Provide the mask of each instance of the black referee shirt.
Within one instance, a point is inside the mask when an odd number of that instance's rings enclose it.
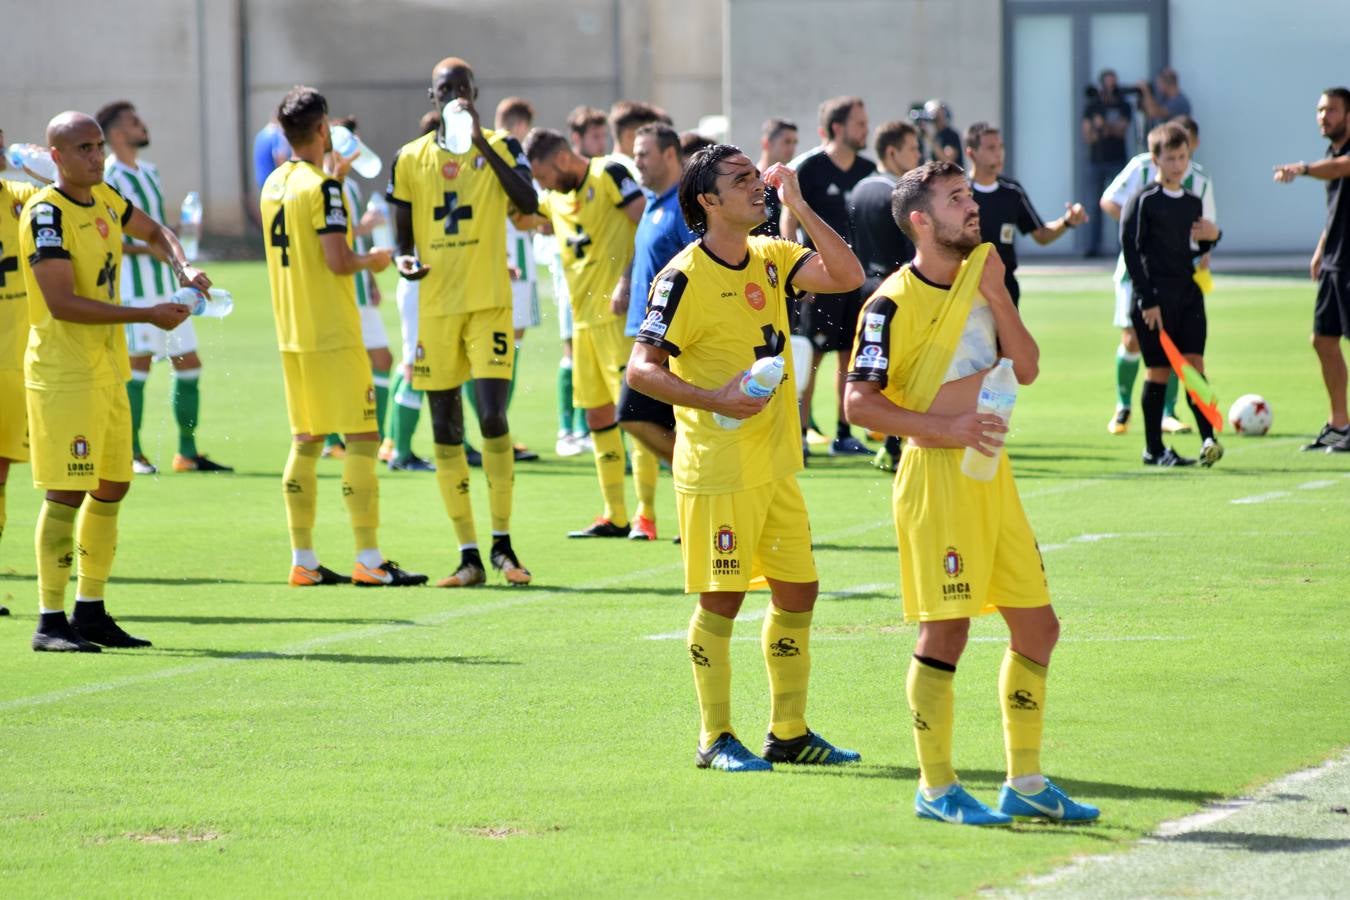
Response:
[[[1322,269],[1332,271],[1339,271],[1350,266],[1350,187],[1347,183],[1350,178],[1341,178],[1328,181],[1326,190],[1328,207],[1326,227],[1326,236],[1323,248]],[[1328,159],[1350,153],[1350,138],[1340,147],[1328,146]]]
[[[1157,306],[1162,302],[1180,300],[1194,287],[1194,259],[1210,251],[1217,242],[1200,241],[1198,251],[1191,248],[1191,227],[1204,213],[1200,197],[1183,189],[1173,192],[1164,189],[1160,183],[1155,182],[1146,186],[1128,202],[1121,219],[1121,242],[1124,259],[1133,285],[1135,302],[1141,310]]]
[[[1035,210],[1023,187],[1015,180],[999,176],[994,184],[986,186],[972,182],[973,194],[980,211],[981,240],[994,243],[1007,271],[1005,281],[1015,301],[1019,298],[1019,287],[1014,276],[1018,263],[1014,240],[1017,233],[1027,234],[1043,227],[1044,223]]]
[[[851,168],[846,171],[839,168],[830,158],[822,146],[799,157],[792,166],[796,170],[803,199],[830,227],[851,244],[848,204],[849,194],[858,183],[876,171],[876,163],[858,154]],[[796,240],[796,235],[785,235],[788,240]],[[809,238],[804,242],[811,247]]]
[[[892,215],[891,196],[897,180],[889,174],[878,172],[862,180],[852,190],[849,209],[854,251],[865,271],[864,294],[870,296],[882,280],[913,259],[916,251],[913,244],[897,225]]]

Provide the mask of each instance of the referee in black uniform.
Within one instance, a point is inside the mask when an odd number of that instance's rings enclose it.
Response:
[[[1065,203],[1065,214],[1048,225],[1038,215],[1025,191],[1018,182],[1002,175],[1005,157],[1004,141],[998,128],[986,122],[976,122],[968,128],[966,136],[966,152],[972,164],[971,176],[974,198],[980,209],[981,240],[994,244],[1005,266],[1006,284],[1015,304],[1020,300],[1020,288],[1015,276],[1017,258],[1014,240],[1017,233],[1028,234],[1040,245],[1049,245],[1070,229],[1088,221],[1087,214],[1080,203]]]
[[[1312,163],[1301,162],[1276,166],[1274,179],[1287,184],[1300,175],[1327,181],[1327,215],[1326,224],[1310,264],[1310,276],[1318,282],[1312,343],[1318,356],[1330,404],[1330,418],[1314,440],[1301,449],[1308,451],[1350,452],[1350,417],[1347,413],[1347,366],[1341,347],[1342,338],[1350,338],[1350,184],[1350,88],[1328,88],[1319,98],[1317,113],[1321,134],[1330,142],[1326,158]]]

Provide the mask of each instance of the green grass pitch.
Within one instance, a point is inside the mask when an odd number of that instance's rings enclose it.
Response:
[[[367,894],[569,896],[963,895],[1049,870],[1077,854],[1119,851],[1166,819],[1330,756],[1350,742],[1344,597],[1350,577],[1350,461],[1296,450],[1325,416],[1325,397],[1307,339],[1314,288],[1307,281],[1222,277],[1210,299],[1209,378],[1224,400],[1255,391],[1272,402],[1276,427],[1267,438],[1225,437],[1228,455],[1213,471],[1151,471],[1139,465],[1142,434],[1106,435],[1114,398],[1110,284],[1106,275],[1025,278],[1022,309],[1041,346],[1041,379],[1021,395],[1010,445],[1023,498],[1041,543],[1064,634],[1051,668],[1044,764],[1070,794],[1103,807],[1101,823],[1087,827],[1026,826],[983,833],[914,819],[916,769],[902,682],[915,631],[901,622],[887,477],[858,460],[819,459],[803,476],[821,575],[809,720],[817,731],[865,756],[857,767],[737,777],[694,769],[697,711],[682,639],[693,601],[684,596],[669,480],[662,476],[658,544],[566,541],[600,510],[591,458],[554,458],[557,339],[553,317],[525,338],[513,433],[545,457],[517,468],[513,542],[537,583],[453,591],[294,590],[284,585],[289,559],[279,478],[288,434],[264,272],[259,264],[215,264],[208,271],[237,298],[233,317],[198,323],[205,363],[200,448],[238,470],[235,475],[138,477],[124,506],[109,608],[153,650],[73,656],[34,655],[27,646],[37,612],[31,532],[39,502],[24,465],[13,468],[0,564],[0,597],[15,613],[0,622],[0,877],[5,896],[198,896]],[[996,617],[978,621],[957,678],[956,767],[974,794],[992,802],[1004,768],[995,679],[1006,632]],[[381,473],[385,554],[436,579],[455,567],[454,538],[431,474]],[[734,719],[747,744],[757,746],[768,715],[757,620],[737,628]],[[348,567],[352,550],[334,462],[323,461],[318,551],[330,567]],[[166,368],[157,365],[147,394],[146,451],[166,468],[175,447]],[[487,536],[487,497],[479,472],[472,487],[482,535]],[[763,613],[763,593],[748,598],[743,618]],[[833,400],[820,398],[818,421],[832,422]],[[1194,456],[1197,437],[1178,437],[1179,451]],[[430,454],[428,424],[415,445]],[[392,298],[384,317],[397,334]]]

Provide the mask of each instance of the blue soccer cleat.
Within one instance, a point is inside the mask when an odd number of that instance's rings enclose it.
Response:
[[[1005,783],[999,795],[999,808],[1006,815],[1022,818],[1042,818],[1063,822],[1086,822],[1096,820],[1100,814],[1099,808],[1074,801],[1046,778],[1044,790],[1033,794],[1024,794]]]
[[[935,800],[928,800],[920,788],[915,794],[915,810],[918,817],[959,825],[986,826],[997,826],[1010,825],[1013,820],[1011,816],[991,809],[973,797],[959,784],[955,784]]]
[[[772,771],[772,764],[756,756],[733,735],[729,733],[722,733],[706,750],[700,749],[696,757],[696,763],[699,768],[709,768],[733,772]]]
[[[808,730],[806,734],[794,739],[779,739],[770,732],[766,737],[763,753],[764,758],[772,763],[831,765],[859,762],[862,756],[856,751],[836,747],[818,735]]]

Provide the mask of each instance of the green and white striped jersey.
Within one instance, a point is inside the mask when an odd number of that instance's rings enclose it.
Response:
[[[371,248],[372,244],[370,235],[360,236],[356,234],[356,227],[359,223],[364,212],[363,197],[359,187],[350,176],[343,180],[344,192],[349,210],[349,218],[353,226],[353,249],[357,254],[368,252]],[[370,272],[363,270],[354,274],[355,291],[358,308],[369,305],[370,296],[369,283],[373,277]]]
[[[1103,192],[1102,199],[1114,202],[1123,209],[1134,195],[1157,178],[1157,172],[1150,153],[1144,152],[1134,156]],[[1182,188],[1201,198],[1204,217],[1213,223],[1218,221],[1212,182],[1201,165],[1192,160],[1182,178]],[[1122,252],[1118,257],[1114,278],[1119,283],[1130,281]]]
[[[150,218],[161,224],[167,224],[162,185],[157,168],[149,162],[139,159],[137,169],[124,165],[114,156],[109,156],[105,164],[105,181]],[[124,254],[120,280],[121,296],[124,301],[167,297],[177,289],[177,282],[169,266],[148,254]],[[142,242],[127,235],[123,238],[126,244],[145,246]]]

